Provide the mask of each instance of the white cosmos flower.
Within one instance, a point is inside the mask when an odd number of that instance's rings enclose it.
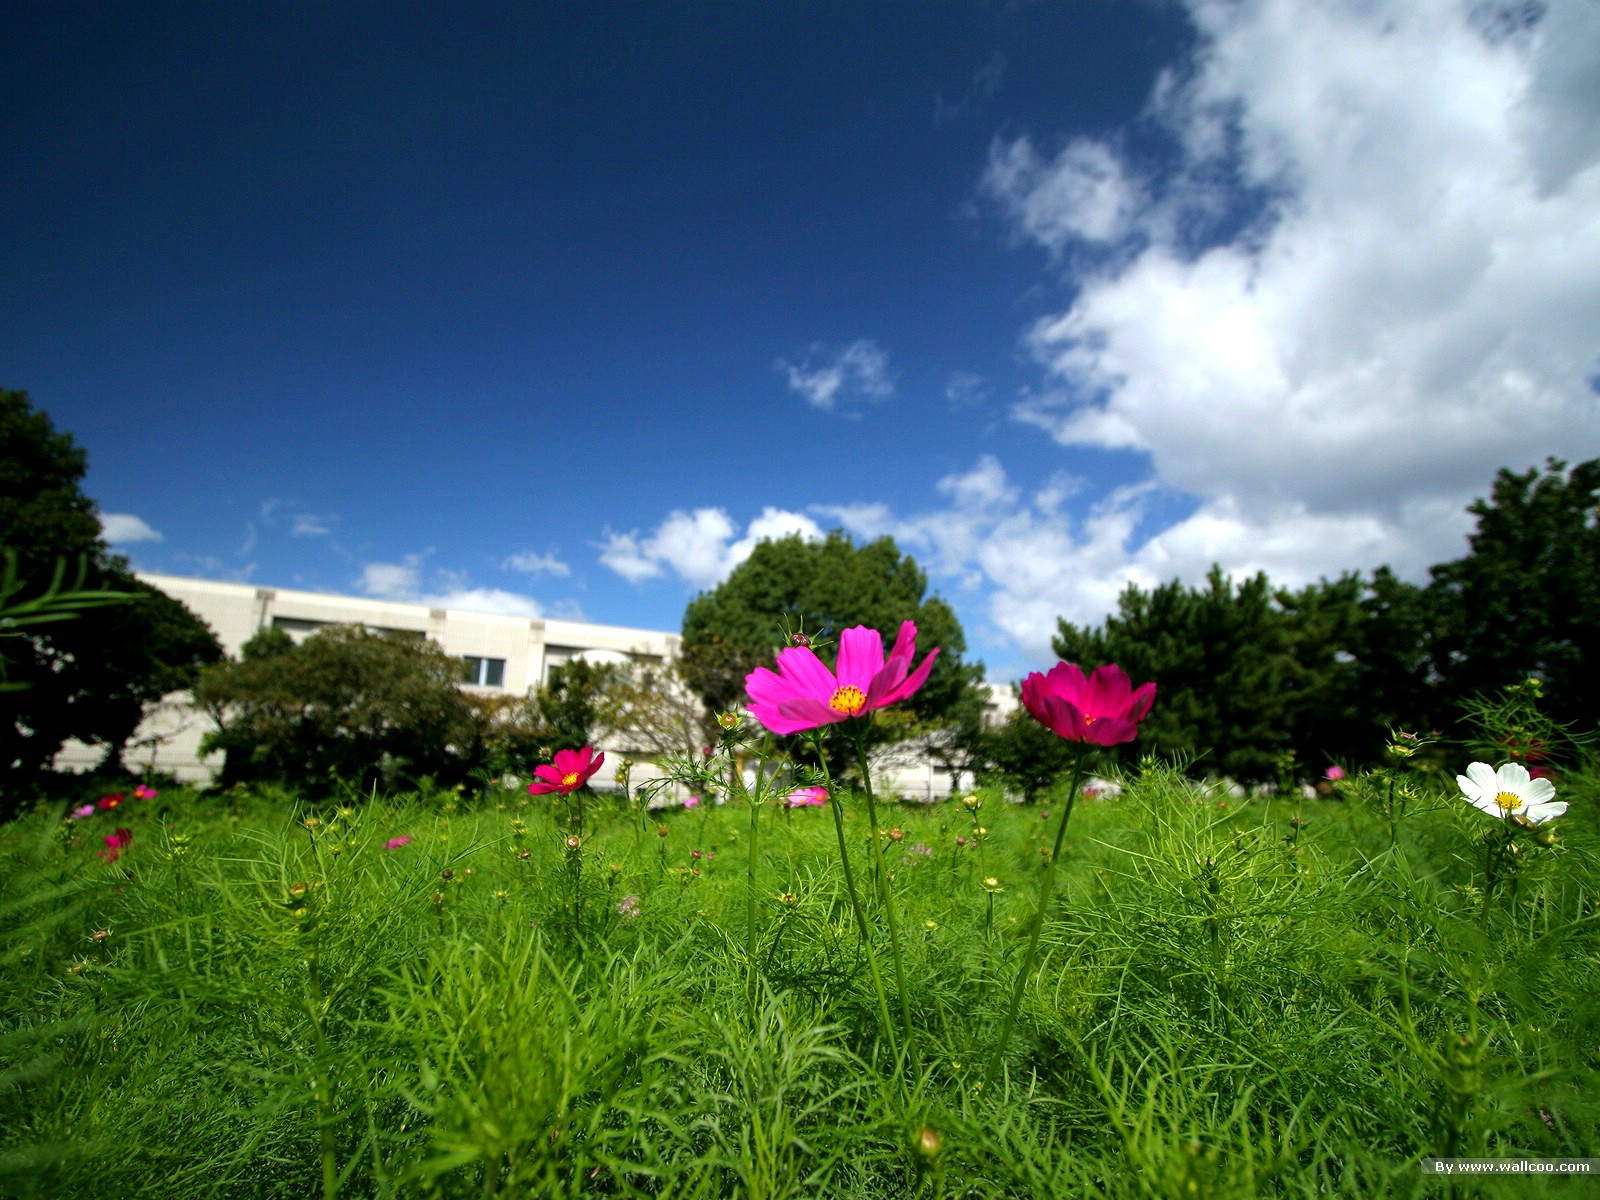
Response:
[[[1456,777],[1464,798],[1475,807],[1498,818],[1520,817],[1535,825],[1557,818],[1566,812],[1568,803],[1554,800],[1555,788],[1549,779],[1532,779],[1527,769],[1519,763],[1511,762],[1501,765],[1497,771],[1486,763],[1473,762],[1464,774]]]

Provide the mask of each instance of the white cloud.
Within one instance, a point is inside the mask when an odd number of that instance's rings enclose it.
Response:
[[[979,408],[987,401],[989,394],[988,384],[983,376],[969,371],[955,371],[949,377],[946,384],[945,394],[952,410],[961,410]]]
[[[267,528],[276,528],[281,517],[287,517],[290,525],[290,535],[296,537],[310,537],[327,536],[336,518],[307,511],[296,501],[273,497],[261,501],[259,507],[259,518]],[[254,537],[253,526],[250,534]]]
[[[547,574],[564,577],[570,575],[570,567],[552,555],[541,555],[533,552],[525,551],[510,556],[501,563],[501,570],[514,570],[532,575]]]
[[[315,536],[324,536],[331,532],[331,526],[328,518],[305,512],[300,512],[293,515],[293,523],[290,531],[292,536],[300,537]]]
[[[1071,305],[1034,325],[1025,338],[1047,379],[1013,406],[1014,418],[1046,429],[1062,445],[1144,451],[1160,487],[1195,497],[1199,511],[1141,546],[1084,561],[1094,539],[1077,530],[1070,557],[1099,577],[1130,571],[1183,576],[1208,557],[1237,572],[1262,567],[1283,583],[1342,568],[1409,567],[1460,557],[1465,503],[1486,491],[1498,467],[1529,468],[1551,453],[1574,460],[1600,455],[1600,400],[1593,385],[1600,336],[1600,56],[1600,7],[1583,0],[1502,7],[1442,0],[1187,0],[1201,43],[1193,60],[1165,75],[1149,102],[1154,125],[1171,133],[1183,157],[1158,187],[1116,142],[1076,139],[1048,159],[1026,137],[995,145],[981,184],[1018,233],[1070,263],[1075,247],[1112,251],[1077,276]]]
[[[862,540],[891,536],[926,568],[935,584],[950,578],[971,596],[960,600],[974,642],[1010,642],[1023,652],[1020,660],[987,662],[998,678],[1048,663],[1058,616],[1083,626],[1100,625],[1130,584],[1147,590],[1173,579],[1198,586],[1215,562],[1240,577],[1264,570],[1275,583],[1296,588],[1340,573],[1357,563],[1388,563],[1414,577],[1439,558],[1435,547],[1452,546],[1445,557],[1459,557],[1465,517],[1450,505],[1419,501],[1408,508],[1401,523],[1388,523],[1366,513],[1341,516],[1313,513],[1300,504],[1246,514],[1230,497],[1207,503],[1153,536],[1145,536],[1144,524],[1155,501],[1172,495],[1151,482],[1126,486],[1104,495],[1076,518],[1063,511],[1063,500],[1082,491],[1080,481],[1059,475],[1028,497],[1011,482],[999,461],[984,455],[971,470],[940,479],[936,489],[949,500],[945,508],[901,516],[882,505],[833,506],[816,510]],[[971,623],[974,605],[986,626]]]
[[[871,339],[859,339],[837,351],[815,344],[799,364],[779,359],[774,368],[784,374],[791,390],[802,396],[814,407],[824,411],[837,411],[843,401],[858,399],[883,400],[894,394],[894,381],[890,371],[887,355]]]
[[[747,559],[758,542],[797,534],[809,540],[822,537],[822,529],[810,517],[768,506],[748,524],[742,536],[735,537],[736,528],[729,514],[720,508],[702,508],[691,511],[675,510],[650,535],[641,537],[637,531],[624,534],[608,532],[601,547],[600,562],[633,583],[662,576],[669,570],[695,588],[710,588],[721,582],[735,567]]]
[[[408,555],[402,563],[368,563],[363,568],[358,585],[364,594],[383,599],[412,601],[417,594],[419,582],[420,555]]]
[[[545,615],[542,606],[531,597],[501,589],[472,587],[461,573],[442,570],[435,571],[431,587],[423,587],[421,566],[426,554],[406,555],[400,563],[373,562],[364,565],[357,585],[362,593],[381,599],[425,605],[429,607],[537,618]]]
[[[138,516],[124,513],[102,513],[100,517],[102,538],[110,545],[122,545],[147,541],[163,541],[163,535]]]
[[[1058,254],[1077,242],[1110,243],[1127,236],[1141,201],[1139,190],[1130,178],[1123,163],[1107,144],[1075,137],[1049,161],[1042,158],[1026,135],[1008,143],[998,140],[991,146],[989,159],[981,188],[996,201],[1023,234]]]

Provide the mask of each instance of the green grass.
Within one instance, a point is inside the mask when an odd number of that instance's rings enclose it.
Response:
[[[1057,893],[1000,1078],[981,1085],[1019,963],[1053,825],[1037,811],[988,799],[975,820],[960,804],[883,807],[904,838],[887,844],[915,1036],[905,1061],[892,1055],[843,885],[829,813],[763,811],[756,871],[757,943],[747,941],[748,812],[736,807],[649,819],[591,804],[583,846],[572,854],[550,800],[380,796],[345,810],[172,792],[79,822],[39,811],[0,831],[0,1193],[28,1197],[340,1196],[1163,1197],[1589,1194],[1583,1178],[1443,1180],[1420,1173],[1423,1155],[1566,1158],[1600,1155],[1599,823],[1593,777],[1569,776],[1559,844],[1530,850],[1516,877],[1484,902],[1482,834],[1492,823],[1435,785],[1391,829],[1351,780],[1347,800],[1220,802],[1149,764],[1120,797],[1079,802],[1057,874]],[[868,878],[864,811],[848,804],[857,876]],[[101,836],[120,824],[135,835],[119,862],[100,861]],[[879,914],[878,959],[890,959]]]

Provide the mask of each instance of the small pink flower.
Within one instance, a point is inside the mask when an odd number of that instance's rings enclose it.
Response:
[[[131,843],[132,837],[131,831],[125,828],[119,827],[113,833],[105,835],[103,839],[106,848],[97,854],[108,863],[115,862],[125,848]]]
[[[158,794],[158,790],[141,783],[134,788],[133,793],[134,797],[138,799],[154,799]]]
[[[405,835],[399,835],[388,840],[385,845],[385,850],[393,850],[402,847],[411,843],[413,839],[409,836]]]
[[[115,808],[124,802],[124,794],[119,792],[106,795],[99,800],[97,806],[99,810],[104,811],[110,810]]]
[[[789,794],[786,803],[789,808],[810,806],[819,807],[828,803],[829,795],[826,789],[820,786],[795,789]]]
[[[599,770],[605,759],[604,752],[597,754],[590,745],[578,751],[560,750],[555,753],[552,764],[544,764],[535,768],[536,781],[529,785],[529,795],[536,795],[554,793],[569,794],[585,784]]]
[[[85,804],[77,808],[73,809],[69,815],[71,819],[77,820],[86,818],[93,815],[97,811],[95,804]]]
[[[759,667],[745,678],[752,716],[775,734],[793,734],[868,715],[872,711],[910,697],[924,684],[939,652],[933,648],[920,665],[912,669],[917,631],[914,623],[905,620],[886,659],[880,632],[859,625],[842,631],[836,670],[829,670],[809,647],[792,646],[777,652],[777,672]]]
[[[1087,677],[1078,665],[1062,661],[1046,674],[1034,672],[1024,680],[1021,690],[1022,704],[1034,719],[1066,740],[1109,746],[1132,741],[1137,735],[1139,724],[1149,712],[1156,694],[1155,683],[1146,683],[1134,690],[1126,673],[1116,664],[1098,667]]]
[[[1328,767],[1323,778],[1331,782],[1337,782],[1343,780],[1346,776],[1345,770],[1341,767],[1335,764]]]
[[[684,802],[683,808],[687,809],[692,809],[698,807],[701,802],[701,796],[697,795],[690,795]]]

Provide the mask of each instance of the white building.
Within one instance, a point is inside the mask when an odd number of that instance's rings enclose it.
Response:
[[[261,631],[277,627],[299,642],[320,627],[342,623],[428,638],[465,662],[471,681],[463,685],[476,692],[520,696],[547,682],[552,668],[580,657],[595,663],[660,662],[676,655],[681,638],[676,633],[475,612],[366,598],[144,573],[138,578],[180,601],[213,630],[227,655],[237,657],[244,643]],[[187,781],[208,781],[222,765],[220,753],[200,760],[197,749],[210,721],[189,706],[187,693],[175,693],[154,708],[131,741],[125,759],[132,767],[147,764]],[[60,769],[81,770],[97,764],[103,752],[97,748],[69,742],[56,760]]]
[[[676,656],[682,640],[677,633],[477,612],[351,596],[143,573],[137,577],[181,602],[214,631],[226,655],[237,657],[243,644],[263,630],[277,627],[298,641],[328,624],[351,624],[430,639],[466,664],[469,691],[520,697],[548,681],[553,667],[579,658],[596,663],[660,663]],[[211,727],[209,719],[189,705],[188,693],[175,693],[153,707],[129,744],[124,759],[134,768],[148,765],[188,782],[208,782],[221,767],[222,754],[199,758],[200,737]],[[887,789],[918,799],[940,798],[951,790],[950,777],[913,744],[886,750],[876,775]],[[69,741],[55,760],[59,770],[83,770],[98,764],[104,750]],[[991,685],[985,723],[1001,721],[1017,703],[1011,688]],[[610,770],[633,748],[603,744]],[[610,780],[602,776],[594,781],[604,787]],[[635,771],[636,782],[649,772]]]

